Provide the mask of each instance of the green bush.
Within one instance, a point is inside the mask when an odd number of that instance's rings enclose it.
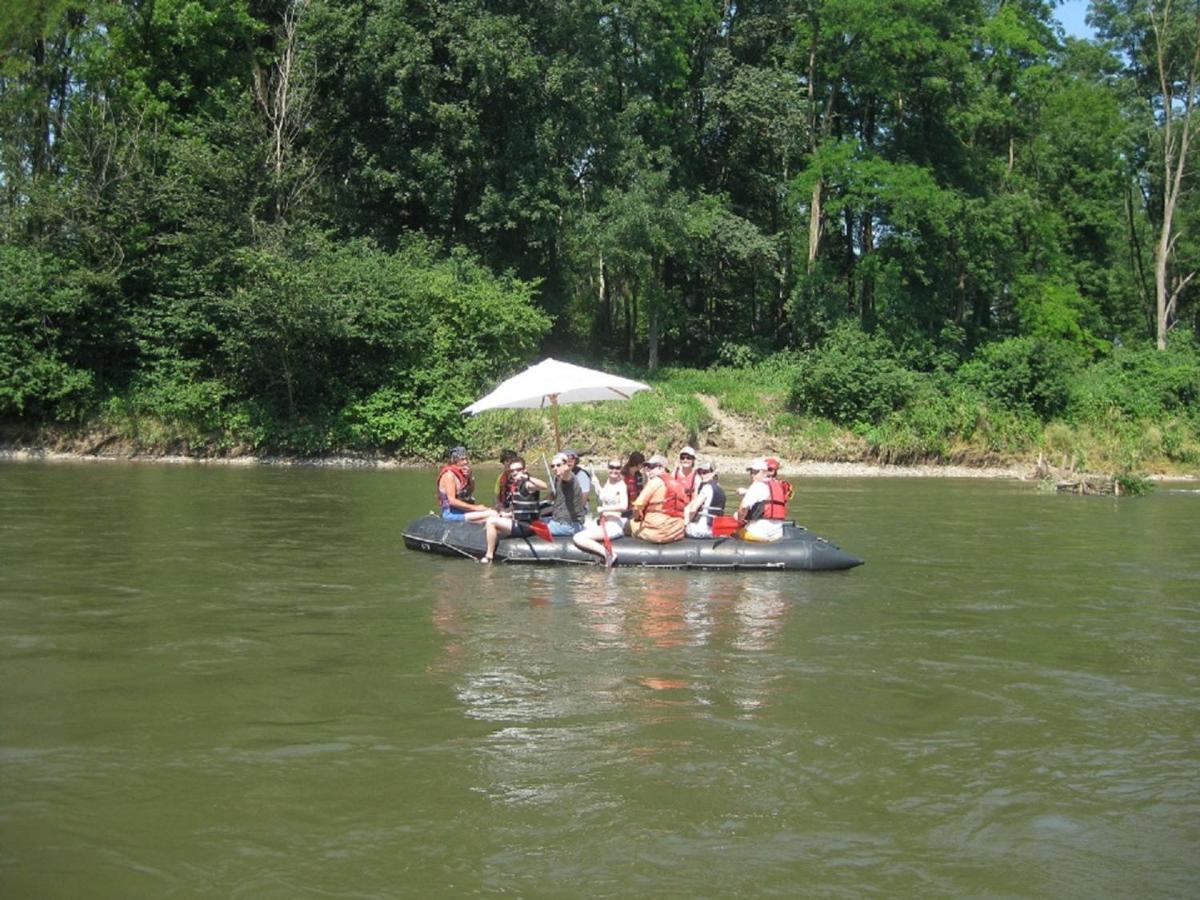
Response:
[[[95,400],[96,376],[85,365],[97,319],[96,279],[85,271],[72,268],[50,256],[28,248],[0,244],[0,358],[0,417],[78,421],[88,412]]]
[[[1200,407],[1200,346],[1189,332],[1172,333],[1166,352],[1160,352],[1150,343],[1134,348],[1116,347],[1108,356],[1081,373],[1073,380],[1069,413],[1073,419],[1085,421],[1103,421],[1115,410],[1134,420],[1156,419],[1172,413],[1195,415]]]
[[[892,346],[885,339],[865,334],[854,324],[838,326],[824,346],[808,352],[801,357],[789,397],[787,406],[800,414],[821,416],[843,425],[877,425],[888,415],[906,404],[915,391],[915,375],[896,362]]]
[[[1029,337],[1018,337],[984,345],[958,370],[957,379],[961,385],[978,390],[987,398],[1016,413],[1030,412],[1043,420],[1049,420],[1066,408],[1070,394],[1070,375],[1077,365],[1078,358],[1072,348],[1061,342]]]

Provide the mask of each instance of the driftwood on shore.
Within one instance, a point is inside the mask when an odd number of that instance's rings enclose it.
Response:
[[[1122,495],[1121,483],[1114,475],[1078,472],[1075,469],[1078,460],[1072,456],[1069,461],[1065,455],[1061,466],[1056,468],[1047,462],[1040,452],[1034,474],[1045,484],[1060,493],[1069,493],[1082,495],[1101,494]]]

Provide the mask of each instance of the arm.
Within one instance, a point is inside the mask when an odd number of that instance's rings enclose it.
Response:
[[[708,485],[702,485],[694,494],[692,499],[687,505],[684,510],[684,518],[685,522],[691,522],[695,520],[698,512],[709,504],[711,496],[711,489],[706,489]]]
[[[643,488],[636,499],[632,502],[633,515],[636,520],[641,521],[644,516],[647,506],[656,499],[656,489],[662,486],[665,491],[665,486],[660,478],[655,477],[650,479]]]
[[[439,488],[445,495],[451,508],[456,510],[465,512],[489,509],[489,507],[480,504],[463,501],[456,496],[457,490],[457,483],[452,473],[448,471],[443,474],[439,482]]]
[[[736,509],[735,517],[739,523],[745,523],[751,506],[753,505],[757,493],[756,489],[758,481],[749,487],[742,496],[737,511]]]

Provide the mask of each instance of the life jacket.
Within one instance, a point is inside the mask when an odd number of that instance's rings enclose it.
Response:
[[[509,496],[513,483],[510,476],[510,472],[507,469],[501,473],[498,481],[496,502],[499,506],[504,507],[508,505],[509,500]]]
[[[707,524],[711,529],[713,517],[724,515],[726,503],[726,495],[722,487],[715,480],[711,480],[708,484],[712,492],[710,503],[708,507],[700,511],[702,516],[706,517]]]
[[[683,519],[684,515],[684,510],[689,502],[680,483],[673,478],[664,474],[658,477],[662,480],[666,488],[666,493],[660,503],[656,505],[656,510],[670,517]]]
[[[442,467],[438,474],[436,482],[436,497],[442,509],[450,508],[449,498],[445,495],[440,486],[443,475],[448,471],[454,475],[456,486],[455,497],[464,502],[473,503],[474,478],[470,476],[459,466],[450,464]]]
[[[624,469],[622,474],[626,485],[628,500],[630,506],[626,511],[627,514],[631,514],[633,501],[637,498],[644,487],[646,480],[644,472],[640,469],[633,472]]]
[[[690,475],[685,475],[682,470],[682,467],[677,465],[672,475],[673,479],[678,482],[685,493],[689,502],[692,498],[697,486],[697,476],[694,467]]]
[[[747,515],[747,520],[765,519],[779,521],[785,520],[787,515],[787,505],[793,493],[791,483],[772,478],[765,482],[770,492],[769,499],[754,504],[750,509]]]
[[[526,481],[510,481],[506,493],[504,505],[512,512],[514,520],[524,522],[531,522],[537,520],[540,516],[541,501],[539,491],[531,488]]]

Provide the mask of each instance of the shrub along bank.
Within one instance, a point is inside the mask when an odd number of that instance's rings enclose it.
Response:
[[[1051,463],[1104,472],[1200,473],[1200,347],[1189,333],[1176,333],[1166,353],[1148,344],[1136,347],[1114,346],[1096,356],[1083,356],[1070,344],[1024,336],[986,345],[963,363],[918,367],[884,340],[849,327],[839,330],[819,350],[771,355],[750,366],[663,370],[655,373],[626,369],[623,373],[649,382],[656,390],[636,395],[630,402],[562,407],[559,422],[572,442],[605,454],[639,448],[668,449],[686,442],[743,452],[768,448],[791,460],[987,465],[1032,462],[1042,453]],[[541,447],[549,443],[545,415],[523,411],[500,411],[465,422],[464,435],[478,453],[490,454],[500,446]],[[716,417],[738,419],[749,438],[724,434]],[[718,411],[715,415],[697,395],[713,397]]]
[[[1192,335],[1178,331],[1165,352],[1146,346],[1115,346],[1086,354],[1063,342],[1021,336],[983,346],[965,361],[915,359],[852,325],[840,328],[818,349],[769,355],[748,364],[649,371],[601,361],[595,365],[646,381],[655,389],[623,402],[561,407],[561,431],[596,456],[695,444],[716,453],[749,454],[769,449],[787,459],[900,464],[1004,465],[1046,461],[1098,472],[1200,473],[1200,346]],[[287,280],[294,303],[302,303],[311,278],[302,259],[263,259],[236,306],[247,344],[229,339],[232,354],[246,353],[243,378],[259,377],[272,389],[256,399],[217,377],[196,378],[180,367],[164,369],[108,396],[91,415],[33,426],[9,422],[8,441],[85,452],[96,449],[153,454],[330,456],[359,454],[431,461],[452,443],[466,443],[479,458],[494,457],[502,446],[533,453],[551,450],[550,415],[538,410],[500,410],[465,419],[457,411],[529,358],[546,322],[527,304],[525,284],[485,279],[466,259],[438,264],[419,250],[393,256],[364,247],[336,261],[346,280],[347,308],[334,336],[280,334],[272,308],[259,308],[255,284]],[[302,354],[289,385],[254,369],[249,341],[254,327],[281,355],[285,345]],[[397,267],[418,265],[429,275],[422,291],[439,302],[414,304],[397,285]],[[403,346],[381,345],[371,326],[374,317],[414,317]],[[487,315],[468,318],[456,297],[472,289],[489,303]],[[377,287],[373,305],[351,303],[365,285]],[[474,330],[470,354],[455,351]],[[302,396],[308,413],[294,413]]]

